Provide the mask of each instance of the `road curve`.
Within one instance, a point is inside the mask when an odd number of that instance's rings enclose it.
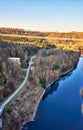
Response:
[[[35,56],[37,55],[35,55],[31,57],[28,68],[27,69],[26,75],[25,78],[21,84],[17,89],[18,90],[14,90],[16,91],[4,102],[3,103],[0,107],[0,118],[2,114],[4,110],[4,109],[9,102],[16,96],[23,87],[25,84],[28,78],[29,73],[31,65],[33,64],[32,60],[37,57]]]

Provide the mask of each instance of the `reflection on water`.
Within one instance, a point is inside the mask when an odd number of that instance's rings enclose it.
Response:
[[[32,130],[36,130],[37,126],[38,128],[38,123],[33,121],[31,121],[28,123],[28,127],[26,124],[22,129],[23,130],[28,130],[28,128],[32,129]],[[35,128],[36,129],[34,129],[34,128]]]
[[[55,91],[58,89],[59,83],[58,81],[51,86],[47,88],[44,95],[43,96],[42,100],[46,100],[44,99],[48,97],[48,95],[50,95]]]
[[[80,91],[81,97],[83,101],[83,87]]]
[[[82,115],[83,113],[83,103],[82,101],[81,109]]]
[[[61,76],[60,80],[61,79],[64,80],[72,75],[72,71],[70,72],[66,75],[65,76]]]
[[[80,94],[82,99],[81,110],[83,116],[83,87],[80,91]]]
[[[59,85],[59,81],[58,81],[54,83],[49,87],[47,88],[44,95],[43,96],[42,100],[45,100],[45,98],[49,97],[47,96],[53,94],[53,92],[57,91]],[[72,72],[70,72],[66,75],[61,77],[60,80],[64,80],[71,76]]]

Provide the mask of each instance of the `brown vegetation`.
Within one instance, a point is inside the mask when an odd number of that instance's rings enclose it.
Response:
[[[16,99],[10,105],[10,107],[8,107],[7,114],[8,112],[10,116],[11,115],[10,119],[5,112],[5,116],[4,121],[5,119],[5,118],[9,118],[10,122],[12,121],[12,116],[18,123],[18,127],[19,125],[21,126],[26,122],[31,121],[34,117],[34,111],[35,113],[38,106],[39,100],[44,90],[48,85],[53,83],[55,81],[59,79],[61,74],[63,74],[70,69],[75,66],[77,62],[79,57],[79,53],[77,52],[70,51],[66,51],[50,49],[48,50],[44,49],[39,51],[36,59],[35,59],[30,71],[28,82],[27,82],[25,87],[24,88],[18,95]],[[11,127],[11,122],[9,126],[6,130],[14,130]],[[15,126],[15,122],[13,122],[14,127]],[[4,129],[6,125],[7,124],[4,124]],[[11,107],[11,111],[10,109]]]
[[[45,36],[52,37],[57,37],[62,38],[60,37],[65,38],[83,38],[83,32],[73,32],[75,31],[66,33],[54,32],[46,32],[32,31],[27,30],[16,28],[6,28],[2,27],[1,29],[0,27],[0,34],[15,34],[19,35],[17,34],[22,35],[35,36],[42,36],[47,37]]]
[[[7,107],[3,117],[3,120],[4,130],[14,130],[18,129],[19,130],[22,125],[27,121],[28,121],[32,120],[34,116],[34,112],[37,108],[39,99],[44,91],[45,88],[60,78],[60,75],[63,75],[71,69],[74,68],[77,62],[79,57],[79,53],[75,51],[78,51],[83,48],[83,43],[82,41],[76,42],[78,41],[72,41],[65,40],[67,41],[59,40],[54,40],[50,39],[48,40],[44,38],[42,39],[28,38],[24,37],[0,36],[0,100],[1,102],[11,94],[18,86],[23,79],[24,77],[22,74],[21,68],[26,68],[30,59],[32,55],[37,54],[37,58],[32,62],[34,62],[31,68],[28,81],[23,89],[18,95],[16,99]],[[50,37],[54,37],[83,38],[83,33],[79,32],[79,33],[74,32],[68,33],[60,33],[56,32],[56,33],[47,33],[38,32],[26,31],[22,29],[2,28],[0,28],[0,34],[11,34],[28,35],[41,36],[46,37],[46,36]],[[11,63],[7,62],[9,57],[19,57],[21,61],[21,66],[15,66]],[[14,126],[13,128],[11,127]]]
[[[21,67],[22,68],[27,68],[29,59],[30,59],[31,55],[35,55],[33,54],[37,53],[38,48],[37,47],[22,45],[17,44],[13,43],[12,44],[5,42],[0,41],[0,102],[1,102],[5,99],[12,93],[13,93],[18,86],[23,80],[24,76],[22,73]],[[20,65],[16,62],[14,60],[14,64],[13,62],[9,62],[8,58],[10,58],[11,57],[19,57],[21,61],[21,65]]]
[[[42,32],[30,31],[26,31],[22,29],[5,28],[4,28],[0,28],[0,34],[9,34],[8,36],[6,35],[0,35],[0,39],[1,41],[5,41],[11,43],[17,43],[22,45],[23,44],[27,46],[27,45],[31,45],[42,48],[54,48],[66,50],[72,50],[74,51],[78,50],[79,52],[80,47],[83,51],[83,41],[81,40],[82,41],[78,40],[78,41],[73,40],[74,38],[77,39],[83,39],[83,32],[71,32],[67,33],[51,32]],[[57,40],[55,39],[51,39],[51,37],[54,38],[69,38],[66,40],[59,39]],[[39,38],[35,37],[33,37],[34,36],[39,36]],[[28,36],[32,36],[32,37],[27,37]]]

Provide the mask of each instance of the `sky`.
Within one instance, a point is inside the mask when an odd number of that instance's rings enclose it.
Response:
[[[43,31],[45,31],[56,32],[54,31],[63,32],[78,31],[82,31],[83,33],[83,0],[0,0],[0,27],[7,27],[18,28],[22,28],[28,30]]]

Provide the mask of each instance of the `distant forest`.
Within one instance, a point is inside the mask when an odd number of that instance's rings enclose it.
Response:
[[[66,37],[71,38],[83,38],[83,32],[73,32],[75,31],[66,33],[54,32],[46,32],[32,31],[22,29],[14,28],[2,28],[4,27],[0,28],[0,34],[11,34],[24,35],[33,36],[31,35],[36,36],[40,36],[47,37],[45,36],[52,37],[59,37],[66,38],[64,37],[68,38]]]

